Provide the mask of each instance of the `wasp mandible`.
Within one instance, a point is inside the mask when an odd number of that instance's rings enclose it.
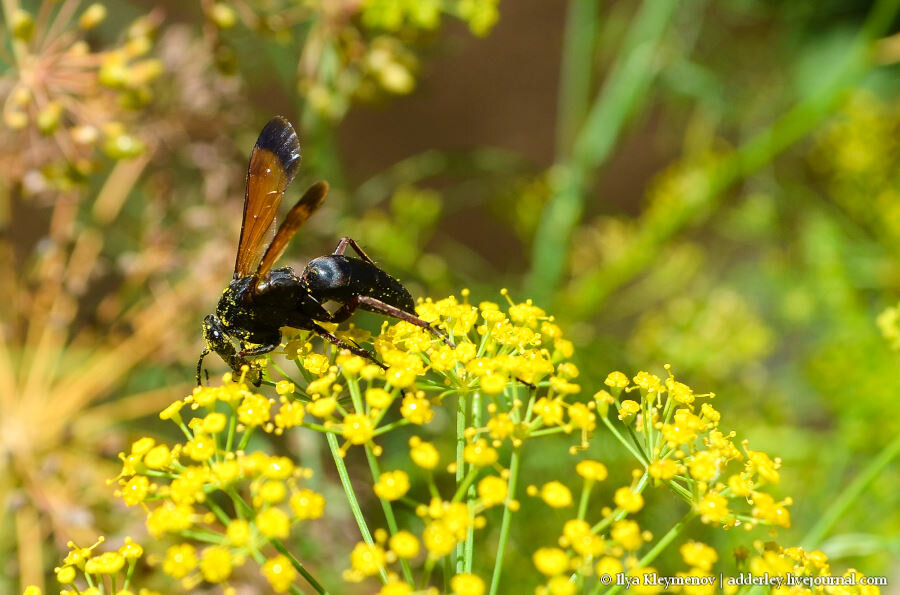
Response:
[[[291,267],[272,268],[296,232],[321,205],[329,190],[325,181],[312,185],[288,213],[270,243],[266,244],[285,190],[295,176],[300,160],[300,144],[295,130],[285,118],[278,116],[269,121],[262,130],[250,155],[241,228],[233,279],[223,292],[214,314],[207,315],[202,324],[205,346],[197,365],[197,384],[201,384],[202,359],[211,352],[216,352],[236,372],[249,363],[249,359],[273,351],[281,342],[281,327],[289,327],[312,331],[335,345],[383,366],[368,350],[339,338],[321,326],[319,322],[340,323],[349,318],[357,308],[401,319],[428,330],[452,346],[448,338],[416,315],[414,301],[408,290],[396,279],[380,269],[353,239],[344,236],[333,253],[310,261],[299,277]],[[330,301],[342,304],[336,311],[330,312],[322,305]],[[349,246],[358,257],[343,254]]]

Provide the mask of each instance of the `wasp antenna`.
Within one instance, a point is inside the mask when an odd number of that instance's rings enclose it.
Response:
[[[270,151],[278,158],[285,172],[288,183],[292,180],[300,164],[300,146],[298,137],[291,123],[285,118],[281,116],[275,116],[266,125],[261,132],[256,143],[256,147]]]

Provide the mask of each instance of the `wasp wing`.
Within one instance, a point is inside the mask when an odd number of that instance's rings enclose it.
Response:
[[[291,124],[284,117],[276,116],[262,130],[250,156],[247,178],[241,231],[234,271],[235,277],[249,276],[259,265],[268,231],[274,222],[276,213],[286,188],[296,174],[300,160],[300,149],[298,137]]]
[[[283,253],[294,234],[320,206],[326,197],[329,187],[327,182],[321,181],[310,187],[289,212],[279,227],[275,236],[265,253],[256,272],[257,278],[264,279],[275,263]]]

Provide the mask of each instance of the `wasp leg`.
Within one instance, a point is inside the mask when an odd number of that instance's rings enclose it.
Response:
[[[280,335],[277,341],[261,344],[249,349],[244,349],[236,354],[242,358],[261,356],[274,350],[280,345],[281,340]]]
[[[202,351],[199,360],[197,364],[196,375],[197,386],[201,386],[201,380],[202,364],[205,357],[207,355],[210,353],[210,349],[206,346]]]
[[[310,329],[336,346],[342,349],[346,349],[355,354],[371,361],[386,370],[387,366],[377,360],[372,353],[354,343],[352,344],[341,339],[318,324],[312,323]]]
[[[340,323],[348,319],[358,307],[363,306],[376,312],[402,320],[427,330],[446,343],[450,348],[455,348],[454,344],[447,336],[427,322],[401,309],[369,296],[357,295],[332,314],[332,322]]]
[[[333,254],[338,255],[343,255],[345,250],[348,245],[359,255],[361,259],[373,265],[375,265],[374,261],[365,253],[356,241],[349,237],[343,237],[339,243]]]

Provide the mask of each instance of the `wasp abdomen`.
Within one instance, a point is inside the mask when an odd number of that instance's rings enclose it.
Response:
[[[364,260],[337,254],[317,258],[309,262],[302,276],[311,292],[328,300],[345,303],[360,295],[374,298],[411,314],[415,314],[415,304],[411,295],[399,281],[386,273],[373,264]],[[371,309],[362,304],[363,309]]]

